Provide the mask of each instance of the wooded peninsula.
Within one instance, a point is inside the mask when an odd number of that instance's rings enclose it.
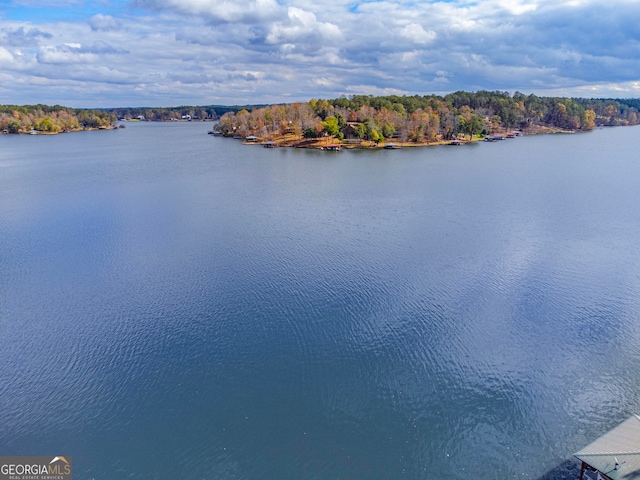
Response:
[[[640,99],[598,99],[547,97],[497,91],[460,92],[445,95],[383,96],[356,95],[329,100],[321,99],[286,104],[266,105],[157,108],[74,109],[58,106],[0,106],[0,130],[4,133],[58,133],[68,131],[115,128],[119,120],[170,121],[193,121],[218,120],[210,133],[289,146],[315,146],[320,141],[329,141],[348,146],[375,146],[389,141],[419,145],[455,140],[468,140],[515,130],[525,133],[571,132],[588,130],[601,126],[635,125],[640,123]]]

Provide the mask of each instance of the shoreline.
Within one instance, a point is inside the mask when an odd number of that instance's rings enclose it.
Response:
[[[102,127],[93,127],[72,129],[68,129],[60,131],[53,132],[49,131],[29,130],[22,130],[15,133],[4,131],[0,132],[0,134],[5,135],[57,135],[67,133],[85,132],[90,131],[112,130],[116,130],[120,127],[116,126],[106,126]]]
[[[52,132],[50,131],[42,131],[33,129],[31,130],[25,130],[23,129],[17,132],[10,132],[6,130],[0,132],[3,135],[55,135],[69,133],[104,130],[117,130],[120,128],[125,128],[124,123],[152,122],[155,123],[174,123],[178,122],[182,123],[193,122],[190,120],[176,120],[164,121],[146,120],[131,119],[127,120],[119,120],[119,123],[114,125],[108,125],[97,127],[83,127]],[[199,120],[198,122],[204,123],[207,122],[214,122],[214,120]]]
[[[485,136],[475,136],[471,138],[454,138],[447,140],[441,139],[430,142],[403,142],[392,139],[388,142],[377,142],[355,139],[338,140],[334,137],[304,138],[290,134],[285,135],[269,135],[258,137],[253,141],[242,140],[244,145],[255,145],[262,146],[266,143],[270,143],[275,147],[303,148],[325,150],[328,145],[337,145],[342,149],[384,149],[385,145],[394,144],[394,149],[450,145],[454,142],[458,145],[462,145],[484,141]],[[123,124],[105,126],[70,129],[55,132],[32,130],[22,130],[16,133],[5,131],[0,132],[4,135],[57,135],[67,133],[83,132],[105,130],[116,130],[124,128]],[[586,130],[566,130],[542,126],[536,126],[513,131],[516,131],[523,135],[556,134],[573,134],[588,131]],[[496,132],[490,135],[506,135],[507,131],[502,132]],[[193,122],[182,120],[172,120],[171,123],[180,122]],[[235,137],[214,134],[225,138],[233,138]],[[132,119],[126,122],[140,122]],[[169,123],[169,121],[161,121],[157,123]],[[208,123],[204,120],[197,123]],[[214,133],[210,130],[209,135]]]
[[[386,149],[395,149],[449,145],[462,145],[485,141],[486,137],[497,135],[505,138],[510,131],[504,131],[485,136],[476,136],[464,138],[441,139],[430,142],[402,142],[391,139],[387,142],[377,142],[355,139],[339,140],[334,137],[308,138],[303,138],[293,135],[270,135],[258,137],[251,141],[241,138],[243,145],[254,145],[273,148],[277,147],[300,148],[324,150],[355,149],[367,150]],[[566,130],[555,128],[538,126],[512,131],[522,135],[569,134],[584,132],[581,130]],[[215,135],[233,139],[233,136]],[[339,148],[326,148],[335,146]]]

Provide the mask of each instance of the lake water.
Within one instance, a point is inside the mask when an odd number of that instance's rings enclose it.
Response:
[[[603,129],[584,134],[523,137],[498,143],[391,150],[326,152],[241,145],[239,141],[209,136],[210,123],[130,123],[125,130],[44,136],[1,136],[0,141],[0,455],[65,455],[73,457],[74,479],[451,479],[540,478],[640,408],[640,138],[638,126]]]

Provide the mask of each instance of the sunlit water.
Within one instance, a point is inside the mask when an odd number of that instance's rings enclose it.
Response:
[[[130,123],[125,130],[46,136],[0,136],[0,455],[65,455],[73,457],[74,479],[206,479],[539,478],[640,408],[640,138],[636,127],[597,130],[586,134],[524,137],[491,144],[394,150],[329,152],[262,148],[206,135],[211,123]]]

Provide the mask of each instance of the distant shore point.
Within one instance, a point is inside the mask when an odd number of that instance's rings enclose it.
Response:
[[[210,133],[243,140],[248,144],[262,144],[271,148],[276,146],[335,150],[354,148],[399,148],[438,145],[462,145],[482,140],[491,141],[522,135],[553,133],[573,133],[591,130],[599,126],[635,125],[640,123],[640,99],[589,99],[528,96],[520,93],[478,91],[474,93],[457,92],[444,96],[431,95],[419,96],[375,96],[357,95],[329,100],[311,100],[305,103],[295,103],[243,109],[223,114]]]
[[[0,132],[5,135],[14,133],[20,135],[56,135],[64,133],[81,132],[91,131],[108,130],[114,130],[118,128],[118,126],[110,125],[111,126],[97,127],[85,127],[73,128],[56,131],[41,131],[33,129],[29,130],[20,130],[16,132],[10,132],[6,129]]]

